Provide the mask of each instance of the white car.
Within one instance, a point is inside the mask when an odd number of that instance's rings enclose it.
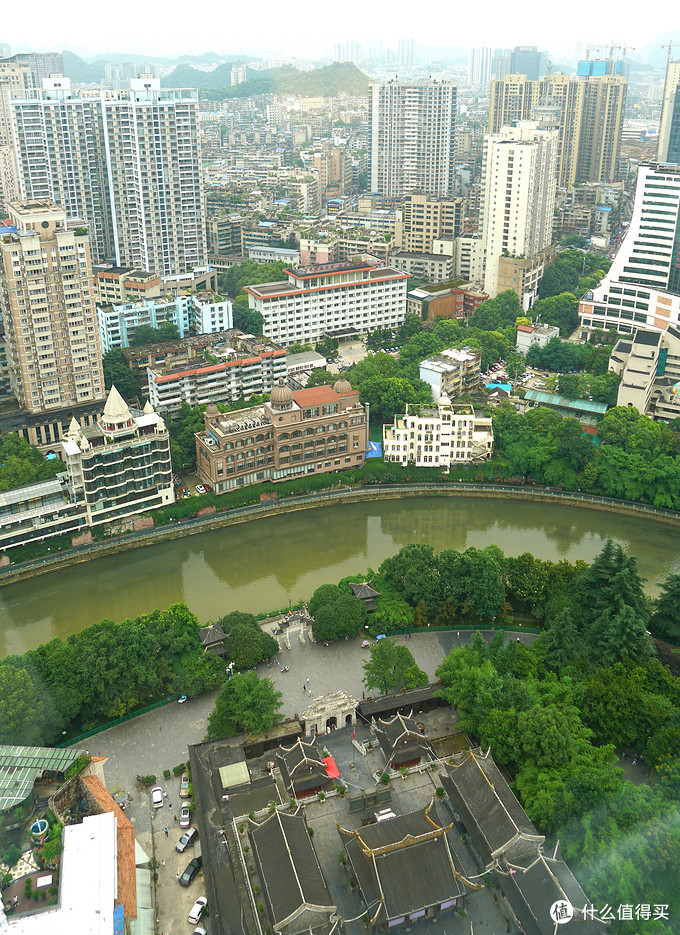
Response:
[[[156,787],[151,790],[151,796],[153,808],[157,808],[162,807],[164,803],[163,798],[163,791],[161,787]]]
[[[197,924],[199,921],[207,904],[207,897],[199,897],[194,904],[188,916],[188,921],[193,924]]]
[[[206,490],[204,485],[198,484],[195,489],[198,494],[202,494],[206,493]]]

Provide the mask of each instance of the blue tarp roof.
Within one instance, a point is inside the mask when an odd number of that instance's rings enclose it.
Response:
[[[537,390],[527,390],[525,394],[525,398],[531,401],[547,405],[579,412],[587,412],[595,414],[604,414],[607,410],[607,404],[588,400],[573,400],[561,395],[551,393]]]
[[[509,393],[510,393],[512,389],[512,385],[509,383],[505,383],[496,382],[492,383],[488,383],[484,385],[487,389],[491,389],[500,388]]]
[[[370,441],[368,449],[366,453],[366,458],[382,458],[382,443]]]

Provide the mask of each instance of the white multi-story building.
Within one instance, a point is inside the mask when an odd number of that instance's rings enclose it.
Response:
[[[0,232],[0,314],[5,326],[5,343],[11,390],[18,403],[30,413],[74,407],[104,399],[105,391],[95,305],[93,277],[87,228],[69,224],[64,209],[49,200],[24,203],[10,202],[7,206],[12,226]]]
[[[312,343],[323,339],[327,336],[339,338],[368,332],[378,328],[396,329],[403,323],[406,312],[406,294],[407,274],[379,264],[373,257],[365,256],[354,261],[316,265],[286,270],[287,280],[244,287],[249,296],[249,306],[264,317],[264,335],[284,347],[293,343]]]
[[[249,400],[252,395],[270,392],[280,379],[287,376],[286,350],[265,351],[248,357],[241,356],[232,348],[210,347],[209,354],[217,360],[197,359],[189,366],[161,367],[147,368],[149,400],[154,408],[172,413],[178,411],[184,402],[190,405],[205,404],[217,401],[234,401],[242,398]]]
[[[112,386],[101,416],[94,425],[83,427],[73,418],[62,446],[67,469],[70,496],[75,502],[84,504],[87,525],[91,526],[109,522],[154,509],[174,502],[174,495],[169,434],[163,420],[147,402],[143,411],[129,409],[116,388]]]
[[[579,306],[581,325],[584,330],[616,328],[620,332],[629,334],[639,328],[664,332],[671,324],[677,326],[680,321],[680,256],[677,251],[680,235],[680,164],[649,163],[639,166],[635,199],[630,226],[608,273],[596,288],[583,297]]]
[[[552,227],[557,181],[558,129],[542,129],[535,121],[520,121],[517,126],[503,128],[499,134],[485,136],[483,176],[483,236],[485,252],[485,272],[484,289],[493,298],[499,292],[499,264],[502,258],[507,257],[530,261],[544,252],[552,243]],[[520,283],[517,290],[524,307],[533,300],[533,296],[524,297],[525,284]]]
[[[385,460],[406,465],[410,463],[420,467],[449,467],[453,465],[485,461],[491,457],[493,446],[492,419],[477,415],[470,404],[453,405],[446,394],[442,394],[436,407],[407,404],[405,415],[395,415],[393,425],[383,425],[383,456]]]
[[[114,348],[129,346],[137,328],[141,326],[156,328],[168,323],[176,325],[180,337],[195,334],[213,333],[231,329],[233,325],[232,303],[228,300],[218,299],[212,292],[186,295],[164,295],[122,304],[97,305],[97,314],[102,354]]]
[[[430,385],[435,402],[439,402],[441,396],[445,395],[451,398],[475,391],[479,388],[481,365],[481,349],[465,347],[460,349],[451,348],[444,350],[439,354],[422,361],[419,370],[420,379]]]
[[[369,89],[370,168],[371,191],[387,196],[403,196],[414,190],[433,195],[451,196],[455,195],[455,145],[457,90],[455,83],[439,81],[404,81],[394,80],[384,83],[373,83]]]
[[[64,472],[55,478],[0,493],[0,549],[9,549],[58,535],[87,533],[89,527],[120,520],[174,502],[169,434],[163,421],[147,402],[144,410],[130,409],[113,386],[108,395],[103,413],[94,423],[81,427],[74,417],[61,444],[61,451],[66,463]]]
[[[559,337],[559,328],[553,326],[541,324],[531,325],[518,324],[517,329],[517,335],[516,344],[518,352],[523,355],[526,355],[532,346],[544,347],[555,337]]]
[[[10,103],[11,117],[21,193],[23,200],[51,198],[63,206],[70,217],[84,219],[90,230],[95,261],[114,259],[116,264],[168,275],[205,265],[207,255],[198,134],[198,91],[186,89],[161,89],[159,79],[145,76],[132,80],[130,90],[72,90],[69,78],[53,77],[45,79],[41,90],[16,91]]]
[[[493,57],[493,49],[486,47],[470,50],[468,62],[468,83],[472,85],[483,86],[488,86],[491,78],[491,69]]]

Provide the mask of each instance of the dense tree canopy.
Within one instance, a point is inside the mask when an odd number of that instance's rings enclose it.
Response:
[[[107,391],[114,384],[124,399],[129,400],[140,395],[140,386],[134,373],[127,364],[120,349],[115,348],[104,354],[102,359],[105,384]]]
[[[282,705],[282,694],[277,691],[269,678],[260,679],[254,670],[234,675],[224,683],[216,699],[214,708],[209,717],[208,724],[207,739],[211,740],[232,735],[240,731],[259,732],[266,730],[283,719],[279,712]]]
[[[386,638],[373,643],[370,648],[370,658],[363,663],[364,673],[363,683],[369,691],[375,689],[384,694],[391,690],[400,688],[411,689],[422,687],[428,684],[428,675],[418,667],[412,654],[407,647],[396,643],[393,639]]]
[[[10,490],[39,481],[49,479],[64,471],[66,465],[59,459],[47,459],[38,449],[33,447],[16,433],[10,433],[0,438],[0,492]]]
[[[130,342],[130,346],[134,347],[174,340],[179,339],[179,331],[176,325],[171,322],[165,322],[157,328],[146,325],[141,325],[136,328]]]
[[[218,623],[226,636],[224,643],[227,661],[233,662],[235,669],[247,669],[252,668],[265,659],[278,654],[278,644],[275,639],[263,630],[254,616],[250,614],[234,611],[220,619]]]
[[[21,656],[8,656],[3,665],[4,688],[0,693],[4,705],[2,722],[6,732],[4,742],[25,743],[52,743],[69,727],[86,730],[148,704],[149,700],[175,693],[194,695],[217,686],[224,677],[224,664],[215,655],[203,653],[198,634],[198,621],[184,604],[173,604],[166,610],[158,610],[118,624],[105,620],[68,637],[66,641],[55,639]]]

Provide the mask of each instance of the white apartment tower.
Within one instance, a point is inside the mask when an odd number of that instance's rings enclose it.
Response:
[[[630,226],[608,273],[596,288],[584,296],[579,305],[581,324],[585,330],[617,328],[619,332],[630,334],[639,328],[659,332],[680,324],[680,164],[651,163],[639,165],[635,199]]]
[[[493,49],[486,47],[473,49],[470,51],[468,63],[468,83],[477,86],[488,86],[491,79],[491,72],[493,56]]]
[[[454,83],[437,81],[405,81],[394,80],[384,83],[373,83],[369,89],[370,167],[371,191],[386,196],[403,196],[414,190],[433,195],[451,196],[455,194],[455,144],[457,89]]]
[[[493,298],[499,290],[499,263],[503,257],[530,260],[544,252],[552,243],[552,227],[557,179],[558,129],[541,129],[536,122],[523,121],[514,127],[504,127],[499,134],[486,136],[484,150],[482,205],[485,255],[485,291]]]
[[[6,349],[11,389],[20,405],[31,413],[85,404],[104,398],[105,394],[87,228],[68,225],[64,209],[48,200],[25,203],[8,203],[7,208],[13,227],[0,235],[0,310],[6,331]]]
[[[15,94],[10,105],[22,200],[52,199],[63,206],[70,217],[83,219],[89,227],[95,261],[113,259],[116,264],[167,275],[187,272],[189,268],[206,265],[206,249],[198,135],[198,92],[189,89],[161,90],[159,79],[146,76],[132,80],[130,90],[72,90],[69,78],[45,78],[42,89]]]
[[[33,79],[29,65],[13,61],[6,61],[0,60],[0,206],[7,202],[18,199],[20,195],[18,177],[11,129],[10,108],[10,99],[14,96],[33,86]]]

